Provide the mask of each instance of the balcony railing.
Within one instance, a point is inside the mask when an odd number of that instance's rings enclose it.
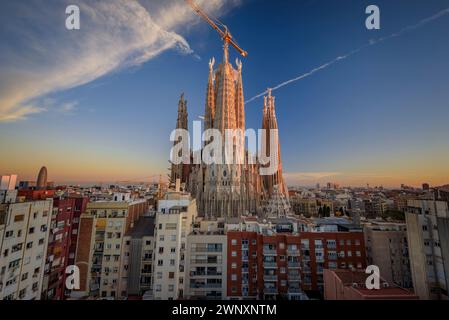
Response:
[[[265,288],[263,290],[265,295],[266,294],[276,294],[278,293],[278,289],[276,288]]]
[[[222,284],[205,284],[193,283],[195,284],[190,284],[190,288],[194,289],[209,288],[221,288],[222,286]]]
[[[288,280],[291,281],[299,281],[300,279],[300,275],[298,274],[288,274]]]
[[[299,250],[288,249],[287,251],[287,255],[294,256],[299,256],[300,254]]]
[[[275,262],[263,262],[264,269],[265,268],[277,268],[277,263]]]
[[[264,275],[264,281],[277,281],[278,278],[277,275]]]
[[[300,263],[298,262],[290,262],[292,261],[288,262],[288,268],[300,268]]]
[[[277,254],[276,249],[272,249],[264,248],[263,250],[263,254],[266,255],[275,255]]]

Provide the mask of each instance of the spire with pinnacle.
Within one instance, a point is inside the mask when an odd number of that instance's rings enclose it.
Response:
[[[236,84],[235,97],[235,104],[236,124],[236,128],[244,130],[245,128],[245,122],[244,99],[243,89],[242,72],[242,62],[238,59],[236,59],[236,65],[238,69],[237,80]]]
[[[268,175],[264,176],[264,184],[267,191],[269,197],[271,197],[275,191],[274,189],[275,185],[283,195],[288,199],[288,192],[283,179],[282,170],[282,164],[281,159],[279,138],[278,127],[277,119],[275,109],[275,98],[272,94],[272,89],[268,87],[267,92],[267,96],[264,97],[264,118],[262,128],[266,130],[265,151],[265,153],[268,157],[271,150],[270,141],[271,130],[275,130],[277,145],[272,147],[277,148],[277,155],[278,167],[276,171],[273,175]]]
[[[215,61],[213,57],[209,62],[209,74],[207,87],[206,94],[205,115],[204,118],[205,130],[213,128],[214,124],[215,110],[215,102],[214,81],[213,68]]]

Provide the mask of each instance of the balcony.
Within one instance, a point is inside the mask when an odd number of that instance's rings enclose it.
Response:
[[[276,249],[274,249],[264,248],[263,250],[263,254],[266,255],[275,255],[277,254]]]
[[[296,294],[301,293],[301,289],[299,288],[293,287],[289,287],[288,289],[288,293],[291,294]]]
[[[277,275],[264,275],[264,281],[277,281],[278,279]]]
[[[289,261],[288,264],[288,268],[300,268],[300,263],[298,262],[293,262]]]
[[[278,289],[276,288],[264,288],[263,290],[264,294],[276,294],[278,293]]]
[[[276,269],[277,267],[277,263],[275,262],[263,262],[263,267],[266,268],[272,268]]]
[[[300,274],[288,274],[288,280],[291,281],[300,281]]]
[[[195,289],[218,288],[222,288],[222,284],[211,284],[195,283],[191,283],[190,286],[190,288]]]

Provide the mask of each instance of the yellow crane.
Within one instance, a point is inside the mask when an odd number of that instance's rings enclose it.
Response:
[[[218,21],[214,22],[193,0],[185,0],[186,3],[189,4],[192,9],[202,18],[212,26],[212,28],[216,30],[219,34],[224,42],[230,44],[239,52],[241,56],[246,57],[248,53],[240,47],[237,43],[233,38],[227,26]],[[218,23],[223,27],[221,28],[216,24]]]

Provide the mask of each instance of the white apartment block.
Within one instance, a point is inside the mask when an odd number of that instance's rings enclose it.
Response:
[[[155,232],[155,238],[156,242],[154,254],[153,271],[153,298],[157,300],[168,300],[182,298],[184,297],[185,275],[185,255],[187,236],[191,231],[194,220],[197,214],[196,200],[191,198],[190,194],[181,192],[168,192],[163,199],[158,201],[158,211],[156,215]]]
[[[448,299],[449,265],[449,214],[448,203],[443,201],[423,200],[407,200],[406,218],[408,241],[409,246],[411,270],[415,293],[422,299]]]
[[[224,235],[210,233],[212,234],[192,234],[188,236],[187,243],[186,274],[185,277],[185,298],[190,299],[215,299],[219,300],[225,298],[227,289],[226,272],[227,237]]]
[[[36,300],[40,299],[45,266],[47,247],[52,213],[53,199],[37,201],[16,202],[7,204],[0,204],[0,300]]]

